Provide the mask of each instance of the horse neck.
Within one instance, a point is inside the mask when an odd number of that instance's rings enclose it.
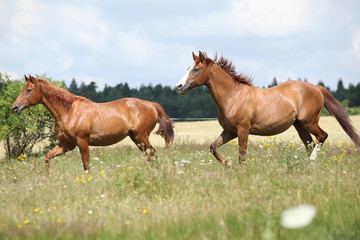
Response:
[[[244,84],[236,82],[231,76],[218,66],[214,64],[210,70],[209,78],[206,84],[211,94],[219,109],[224,112],[225,111],[225,107],[229,105],[232,100],[232,96],[237,96],[248,89],[251,86]]]
[[[62,117],[67,114],[72,105],[73,97],[73,95],[65,90],[52,85],[47,83],[42,83],[41,86],[42,93],[41,102],[49,111],[55,119],[56,122],[61,121]]]

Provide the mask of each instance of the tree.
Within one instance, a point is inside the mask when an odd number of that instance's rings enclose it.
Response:
[[[273,81],[269,86],[268,84],[268,88],[273,87],[278,85],[277,79],[276,79],[274,76]]]
[[[342,79],[340,78],[337,85],[337,89],[334,95],[335,98],[340,101],[344,101],[348,97],[347,94],[347,90],[345,90]]]
[[[69,93],[70,92],[76,95],[79,95],[79,89],[77,85],[77,83],[75,79],[76,78],[73,78],[70,85],[69,89]]]
[[[11,107],[24,85],[24,80],[11,80],[8,76],[0,75],[0,81],[2,84],[2,89],[0,93],[0,140],[4,142],[5,152],[8,157],[17,156],[24,153],[30,154],[35,144],[43,140],[47,139],[49,143],[54,145],[56,138],[54,134],[54,121],[52,116],[49,112],[43,105],[39,104],[26,110],[20,115],[14,115],[11,111]],[[64,83],[52,81],[52,79],[42,75],[41,78],[46,79],[52,83],[64,88]]]

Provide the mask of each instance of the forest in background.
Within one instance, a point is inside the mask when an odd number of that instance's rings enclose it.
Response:
[[[106,85],[102,91],[97,91],[98,87],[95,81],[87,85],[83,81],[79,86],[75,78],[71,82],[70,86],[67,87],[70,92],[77,95],[81,95],[90,99],[95,102],[106,102],[127,97],[133,97],[160,103],[164,108],[167,114],[173,118],[213,118],[217,117],[217,107],[210,94],[207,88],[203,86],[190,91],[186,96],[182,96],[177,93],[174,87],[148,84],[147,86],[142,85],[138,88],[130,88],[127,83],[120,83],[113,87]],[[350,115],[360,115],[360,82],[356,85],[351,84],[347,87],[344,86],[342,79],[339,79],[337,85],[337,89],[332,90],[321,81],[317,84],[327,88],[346,110]],[[265,87],[272,87],[278,85],[277,79],[274,78],[271,84]]]
[[[203,86],[195,89],[191,91],[185,96],[180,95],[176,92],[175,87],[163,86],[159,84],[153,86],[152,84],[142,85],[137,88],[133,88],[129,87],[128,83],[120,83],[115,86],[111,86],[105,85],[104,90],[98,90],[97,82],[90,82],[88,85],[83,82],[80,84],[73,78],[69,86],[65,86],[70,92],[76,95],[80,95],[90,99],[95,102],[106,102],[128,97],[132,97],[157,102],[162,105],[168,115],[172,118],[217,118],[217,107],[210,94],[207,88]],[[350,115],[360,115],[360,82],[355,85],[344,86],[342,79],[338,79],[337,87],[334,91],[328,87],[321,80],[317,84],[326,87]],[[275,77],[270,85],[266,86],[262,88],[268,88],[278,85],[278,81]],[[326,115],[328,114],[325,110],[322,114]],[[0,80],[0,92],[1,90],[1,82]],[[303,81],[307,81],[305,78]]]

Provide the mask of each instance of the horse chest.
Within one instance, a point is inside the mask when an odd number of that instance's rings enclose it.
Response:
[[[236,126],[231,120],[227,118],[223,115],[219,115],[218,119],[219,123],[222,127],[224,130],[237,134],[237,130]]]
[[[55,126],[55,134],[58,140],[62,142],[67,142],[72,144],[76,144],[76,134],[73,133],[75,132],[70,130],[72,129],[67,128],[61,123],[56,123]]]

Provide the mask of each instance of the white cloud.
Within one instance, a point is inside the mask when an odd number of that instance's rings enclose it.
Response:
[[[21,78],[17,72],[13,71],[9,71],[3,68],[0,68],[0,73],[5,75],[10,76],[8,77],[12,80],[16,80]]]
[[[360,60],[360,28],[359,28],[355,30],[353,36],[352,43],[353,51],[357,59]]]
[[[255,34],[262,36],[281,36],[303,31],[310,29],[316,22],[323,12],[320,2],[309,1],[289,0],[285,1],[281,0],[271,0],[267,1],[259,0],[243,0],[241,1],[232,1],[227,8],[218,11],[212,12],[204,16],[197,16],[190,20],[182,18],[176,27],[173,27],[172,24],[166,23],[160,24],[160,28],[178,35],[186,34],[187,35],[216,35],[225,34],[226,36],[233,35]]]
[[[117,46],[123,55],[122,58],[125,57],[126,61],[130,61],[132,64],[139,65],[145,65],[151,63],[163,53],[162,48],[155,43],[142,37],[136,33],[128,33],[118,32],[118,41]]]
[[[107,49],[107,45],[111,32],[109,24],[100,17],[97,10],[95,8],[88,6],[84,6],[78,7],[73,5],[65,4],[60,4],[55,7],[59,10],[59,18],[60,18],[58,22],[62,37],[66,37],[68,41],[75,42],[81,45],[87,46],[94,50],[99,51],[103,51]]]
[[[18,42],[25,37],[31,37],[40,33],[42,28],[38,26],[43,23],[42,17],[42,13],[46,10],[47,6],[46,4],[40,1],[32,0],[16,0],[16,12],[14,16],[10,20],[11,28],[14,34],[14,41]]]

